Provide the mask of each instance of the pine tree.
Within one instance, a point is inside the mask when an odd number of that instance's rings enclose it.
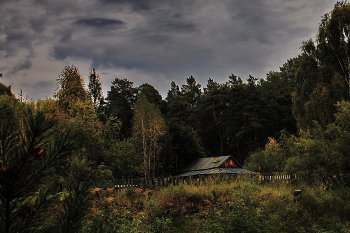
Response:
[[[70,103],[79,102],[77,101],[83,102],[87,100],[88,100],[88,94],[84,86],[84,81],[77,67],[73,66],[67,66],[62,72],[58,79],[57,78],[57,83],[58,89],[54,96],[54,97],[58,99],[60,107],[65,110],[68,110],[69,106]]]
[[[94,70],[90,71],[88,88],[89,88],[89,94],[91,95],[95,110],[99,107],[98,106],[103,98],[102,90],[102,86],[101,81],[99,76],[96,72],[94,68],[92,69]]]
[[[6,114],[0,115],[0,223],[0,232],[35,232],[45,228],[47,218],[50,210],[50,202],[49,195],[55,193],[55,179],[54,170],[70,155],[73,148],[73,138],[69,134],[67,130],[59,130],[55,129],[55,121],[46,117],[44,113],[33,106],[26,105],[11,97],[5,96],[0,96],[0,109],[6,108]],[[4,106],[4,103],[11,103],[10,105]]]
[[[58,210],[52,214],[53,219],[52,220],[53,223],[50,228],[48,228],[47,232],[54,233],[74,233],[79,232],[83,226],[83,222],[89,209],[89,195],[91,186],[89,182],[80,182],[74,179],[70,184],[67,189],[67,195],[60,203],[56,208]]]
[[[112,83],[111,90],[107,92],[106,105],[105,112],[108,117],[112,117],[114,122],[121,122],[120,137],[126,139],[130,137],[132,133],[132,126],[133,110],[136,99],[137,89],[133,87],[133,82],[126,79],[122,79],[116,78]]]

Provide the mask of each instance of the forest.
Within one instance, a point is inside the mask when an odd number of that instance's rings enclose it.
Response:
[[[90,222],[85,218],[92,204],[90,181],[99,180],[142,177],[149,178],[175,176],[196,158],[231,155],[248,170],[261,173],[270,172],[301,173],[308,185],[315,184],[326,190],[342,187],[348,191],[350,164],[350,55],[350,3],[338,2],[330,13],[323,16],[315,40],[304,41],[301,46],[301,53],[280,66],[280,71],[270,71],[264,79],[250,76],[245,80],[233,74],[229,76],[225,83],[219,83],[209,77],[206,84],[199,84],[193,76],[184,79],[183,85],[172,82],[165,98],[151,85],[146,83],[136,87],[131,79],[115,78],[105,96],[102,89],[101,78],[95,69],[91,69],[86,86],[77,66],[65,66],[57,80],[57,89],[51,98],[33,101],[21,96],[16,97],[4,83],[0,83],[0,232],[78,232],[82,229],[86,232]],[[198,197],[192,193],[189,198],[193,202],[202,197],[210,204],[201,203],[202,208],[194,213],[215,212],[217,218],[212,220],[211,225],[225,220],[218,210],[219,206],[210,203],[220,200],[225,207],[230,198],[224,200],[222,196],[229,195],[221,185],[217,194],[213,188],[207,196]],[[166,232],[163,227],[172,227],[173,222],[180,221],[177,216],[161,215],[148,203],[155,218],[146,224],[150,230],[144,232]],[[139,220],[144,207],[137,200],[144,191],[131,190],[123,194],[132,199],[131,203],[135,216],[125,217],[127,210],[121,213],[118,218]],[[269,202],[269,209],[274,205],[272,199],[251,188],[250,192]],[[279,232],[267,225],[265,231],[242,230],[237,232]],[[66,192],[59,192],[58,187],[63,182],[71,184]],[[253,209],[245,209],[246,202],[237,206],[248,216]],[[181,209],[181,222],[193,215]],[[95,204],[106,211],[111,203],[105,200],[105,207],[101,207],[102,202]],[[190,221],[212,218],[197,215]],[[163,201],[164,213],[173,213]],[[217,225],[218,230],[205,232],[229,232]],[[181,192],[176,187],[172,187],[172,194]],[[340,220],[349,227],[349,218]],[[298,215],[298,209],[289,209],[293,214]],[[312,221],[318,223],[319,212]],[[115,228],[112,232],[124,232]],[[259,221],[265,219],[254,215]],[[315,230],[306,232],[327,232]],[[144,200],[150,200],[147,194]],[[49,219],[51,224],[44,224]],[[100,219],[102,225],[107,223]],[[128,208],[114,204],[120,208]]]

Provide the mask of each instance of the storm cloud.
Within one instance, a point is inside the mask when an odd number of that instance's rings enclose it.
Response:
[[[113,78],[127,78],[139,85],[146,82],[156,87],[164,96],[173,80],[180,85],[185,82],[186,78],[192,75],[204,86],[210,77],[219,82],[225,82],[231,73],[238,75],[245,79],[250,74],[254,76],[264,78],[269,71],[276,70],[289,59],[299,54],[302,42],[315,37],[322,15],[332,10],[336,1],[326,0],[269,0],[265,1],[255,0],[246,1],[226,0],[213,2],[201,0],[158,1],[154,0],[83,0],[77,1],[19,0],[0,2],[0,12],[2,19],[0,26],[0,54],[2,62],[0,67],[4,77],[1,81],[17,90],[22,89],[32,98],[44,98],[53,94],[53,90],[46,87],[54,87],[57,77],[65,66],[75,64],[86,79],[89,71],[94,67],[100,75],[106,93]],[[42,87],[44,91],[36,91]],[[27,85],[31,82],[36,85]]]

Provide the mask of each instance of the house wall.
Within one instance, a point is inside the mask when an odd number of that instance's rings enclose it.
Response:
[[[234,161],[234,160],[230,158],[231,159],[227,159],[220,167],[221,168],[241,168],[241,166]]]

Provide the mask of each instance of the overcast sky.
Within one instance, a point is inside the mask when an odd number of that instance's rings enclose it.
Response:
[[[78,67],[87,85],[89,72],[94,67],[100,76],[105,94],[110,89],[111,81],[117,78],[127,78],[137,86],[146,83],[153,85],[165,99],[172,80],[181,86],[191,74],[202,86],[206,86],[209,77],[223,84],[232,73],[246,79],[250,73],[253,77],[264,78],[269,71],[277,71],[287,60],[300,54],[301,42],[311,38],[315,39],[321,17],[332,10],[336,1],[332,0],[179,0],[19,0],[0,0],[0,72],[4,76],[0,81],[6,85],[11,85],[14,94],[18,94],[20,90],[33,99],[52,97],[56,87],[56,80],[65,66],[74,65]]]

